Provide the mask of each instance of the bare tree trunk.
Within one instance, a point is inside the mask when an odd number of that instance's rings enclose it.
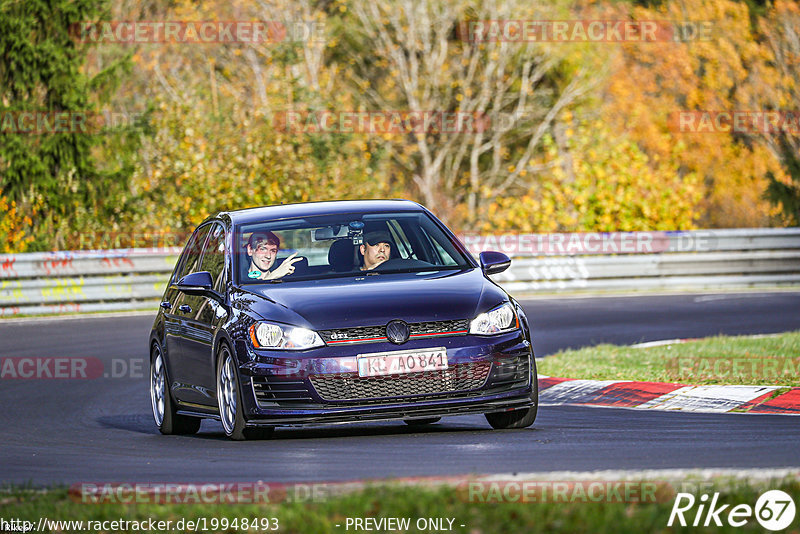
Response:
[[[413,133],[388,143],[393,160],[410,171],[411,181],[425,203],[441,197],[452,207],[465,203],[469,220],[474,221],[479,217],[482,201],[529,186],[529,169],[541,142],[560,112],[584,96],[601,78],[602,73],[580,70],[560,89],[553,91],[553,83],[544,83],[563,59],[537,43],[469,42],[460,25],[468,17],[480,21],[524,18],[524,14],[535,9],[521,0],[498,0],[455,2],[440,2],[436,0],[363,0],[354,3],[352,8],[359,23],[363,41],[372,47],[368,53],[354,54],[356,85],[378,110],[461,112],[477,121],[479,117],[492,119],[484,130],[464,128],[454,133]],[[409,152],[407,141],[411,141],[416,150]],[[376,63],[382,64],[382,69],[374,69]]]

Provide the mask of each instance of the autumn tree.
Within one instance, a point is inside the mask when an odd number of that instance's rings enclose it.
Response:
[[[784,173],[768,172],[769,184],[766,192],[769,199],[781,207],[784,216],[789,224],[800,225],[800,137],[800,53],[800,8],[795,2],[777,1],[769,15],[761,20],[761,30],[768,48],[770,65],[775,70],[767,70],[759,81],[762,89],[758,94],[758,99],[767,111],[778,112],[780,119],[774,128],[766,128],[756,137],[765,143],[782,165]]]
[[[539,167],[533,162],[544,138],[560,112],[585,96],[598,76],[592,65],[571,63],[562,49],[533,41],[511,42],[494,38],[474,38],[475,23],[497,20],[556,18],[565,12],[556,5],[547,8],[520,1],[453,2],[368,0],[352,2],[348,8],[352,13],[345,45],[353,64],[353,88],[366,109],[453,112],[467,113],[476,119],[488,118],[484,128],[464,128],[449,132],[432,129],[385,136],[386,146],[399,177],[410,191],[455,225],[474,225],[485,217],[493,199],[526,188]]]
[[[676,170],[675,157],[655,161],[643,151],[641,147],[623,133],[611,131],[605,121],[599,119],[577,118],[568,112],[559,117],[559,123],[568,125],[562,133],[565,139],[559,143],[553,134],[547,134],[542,142],[545,149],[539,164],[545,168],[530,189],[520,196],[499,198],[489,209],[489,217],[480,230],[490,233],[498,231],[543,232],[602,231],[630,231],[688,229],[693,228],[701,195],[699,179],[695,174],[683,175]],[[679,142],[674,148],[675,156],[685,147]]]
[[[126,211],[127,225],[134,225],[153,235],[163,231],[185,232],[213,212],[261,205],[341,198],[366,198],[389,194],[377,172],[378,159],[371,160],[363,141],[345,133],[318,135],[285,131],[276,126],[276,116],[287,110],[329,108],[342,95],[338,90],[338,66],[324,62],[325,51],[333,39],[325,10],[314,2],[282,0],[258,3],[215,1],[199,6],[193,2],[177,2],[157,15],[162,20],[248,20],[271,21],[285,25],[288,32],[266,42],[144,44],[137,47],[133,60],[138,68],[131,90],[153,95],[152,138],[144,140]],[[304,26],[316,28],[313,34],[300,31]]]
[[[126,56],[121,54],[108,61],[100,71],[89,73],[85,68],[91,45],[79,41],[71,32],[74,24],[104,16],[109,4],[104,0],[30,0],[22,2],[3,2],[0,7],[0,112],[3,116],[0,144],[0,204],[6,206],[0,219],[0,227],[8,226],[7,235],[15,235],[9,248],[38,250],[67,246],[70,236],[85,229],[87,223],[111,217],[131,172],[130,159],[111,157],[105,149],[112,146],[127,155],[134,150],[127,137],[128,129],[96,131],[78,128],[54,129],[31,133],[20,133],[14,118],[25,112],[53,121],[51,113],[62,112],[75,113],[85,117],[102,112],[102,107],[115,87],[126,65]]]
[[[662,161],[677,156],[677,172],[682,174],[695,173],[701,178],[702,195],[696,224],[702,227],[750,227],[767,225],[776,211],[764,197],[768,172],[780,172],[780,165],[763,145],[750,142],[743,136],[724,131],[701,133],[680,130],[674,116],[681,112],[715,112],[753,109],[753,103],[768,81],[758,79],[758,73],[766,66],[767,54],[754,33],[747,4],[732,0],[683,0],[660,4],[655,8],[633,7],[630,15],[637,20],[666,20],[684,23],[709,24],[709,33],[698,32],[694,37],[653,43],[624,43],[605,92],[604,115],[614,131],[625,132],[653,159]],[[677,143],[682,143],[683,150],[676,156],[674,149]]]

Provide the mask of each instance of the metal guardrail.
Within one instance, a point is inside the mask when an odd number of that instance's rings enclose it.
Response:
[[[516,254],[511,250],[505,251],[516,257],[509,270],[492,277],[512,294],[521,293],[583,290],[588,291],[683,289],[697,290],[727,288],[770,287],[800,284],[800,228],[776,229],[737,229],[615,234],[605,234],[601,237],[609,242],[607,249],[617,249],[616,254],[603,254],[596,234],[566,234],[563,240],[555,240],[547,235],[542,246],[530,251],[523,245]],[[483,236],[481,246],[496,242],[503,252],[502,243],[515,245],[513,240]],[[577,253],[565,256],[571,238]],[[627,239],[628,247],[621,246]]]
[[[492,277],[512,294],[584,290],[588,291],[743,288],[800,285],[800,228],[748,229],[616,233],[467,235],[460,236],[474,255],[483,250],[500,250],[514,259],[509,270]],[[0,255],[0,317],[139,309],[155,310],[181,249],[177,247],[157,250],[135,249],[14,254]]]
[[[64,251],[7,255],[0,255],[0,317],[140,309],[155,309],[180,252],[180,246],[156,250],[146,249],[134,249],[87,251]]]

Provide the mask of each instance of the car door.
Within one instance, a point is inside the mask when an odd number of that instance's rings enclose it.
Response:
[[[211,226],[205,225],[196,230],[190,239],[182,255],[181,263],[174,277],[171,281],[167,294],[168,298],[164,316],[165,326],[165,345],[167,352],[167,365],[170,381],[170,386],[176,399],[183,402],[191,402],[187,400],[193,397],[190,376],[191,370],[187,364],[183,352],[184,340],[187,334],[186,323],[186,317],[192,306],[186,302],[188,295],[178,290],[175,286],[183,277],[197,269],[205,242]]]
[[[185,400],[191,403],[216,406],[216,388],[213,357],[213,342],[217,327],[221,319],[227,316],[224,305],[217,299],[208,296],[194,295],[185,295],[183,302],[186,312],[183,317],[185,331],[182,337],[182,360],[186,367],[186,379],[191,386]],[[226,271],[225,232],[221,224],[215,223],[211,228],[200,259],[194,272],[206,271],[210,273],[218,292],[222,287]]]

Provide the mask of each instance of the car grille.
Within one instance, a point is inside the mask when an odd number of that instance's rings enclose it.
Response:
[[[385,329],[385,325],[324,330],[318,332],[326,344],[363,343],[387,340]],[[454,335],[466,335],[468,332],[469,320],[449,320],[447,321],[436,321],[413,323],[409,323],[410,331],[410,339]]]
[[[527,386],[529,380],[530,370],[530,364],[528,355],[499,359],[495,361],[495,367],[492,376],[492,388],[514,389],[514,388]]]
[[[344,373],[325,375],[311,375],[310,380],[318,395],[326,401],[343,401],[392,397],[408,397],[474,390],[484,385],[491,369],[490,361],[454,365],[448,369],[418,373],[370,377],[360,377],[355,373]]]
[[[255,396],[258,402],[262,403],[303,402],[311,402],[312,398],[303,380],[280,380],[264,376],[252,376],[252,383]]]

